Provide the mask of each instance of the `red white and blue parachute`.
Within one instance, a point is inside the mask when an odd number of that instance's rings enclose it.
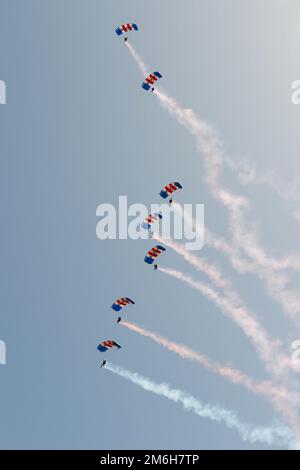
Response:
[[[147,76],[142,84],[142,88],[148,91],[154,84],[158,79],[162,78],[162,76],[158,71],[151,73],[148,77]]]
[[[119,349],[122,347],[119,344],[112,340],[107,340],[105,341],[104,341],[97,346],[97,349],[101,352],[105,352],[109,349],[115,347]]]
[[[160,245],[156,245],[158,246],[154,246],[151,250],[149,250],[144,259],[145,262],[149,264],[153,264],[153,263],[156,259],[161,253],[167,251],[165,250],[167,249]]]
[[[118,36],[120,36],[125,33],[129,31],[138,31],[138,26],[134,23],[126,23],[128,24],[123,24],[118,27],[115,31]]]
[[[159,193],[161,197],[165,199],[169,196],[174,192],[178,190],[178,189],[182,189],[182,185],[178,182],[173,182],[175,183],[170,183],[163,188]]]
[[[150,229],[153,223],[160,219],[162,219],[162,214],[160,213],[152,213],[154,214],[149,214],[143,222],[142,225],[143,228],[148,230],[149,229]]]
[[[122,310],[122,308],[129,304],[135,304],[135,302],[129,298],[125,297],[117,299],[112,305],[111,308],[116,311],[118,312],[118,311]]]

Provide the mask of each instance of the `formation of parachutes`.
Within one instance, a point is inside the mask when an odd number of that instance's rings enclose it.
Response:
[[[154,270],[158,269],[157,261],[159,256],[167,250],[163,245],[155,245],[147,252],[144,258],[144,262],[150,265],[154,265]],[[169,197],[169,203],[172,204],[172,196],[175,191],[182,189],[182,185],[178,182],[171,182],[162,188],[159,194],[163,199],[167,199]],[[162,76],[159,72],[155,71],[147,76],[142,83],[142,88],[147,91],[154,91],[154,85]],[[136,304],[133,300],[127,297],[121,297],[114,301],[111,307],[114,312],[121,312],[125,307]],[[145,219],[141,225],[143,229],[147,230],[151,229],[152,225],[156,222],[162,219],[162,215],[159,211],[154,213],[150,213]],[[119,26],[115,31],[118,36],[121,36],[128,32],[138,31],[138,26],[134,23],[126,23]],[[113,340],[104,340],[97,347],[98,351],[105,352],[114,348],[120,349],[121,347],[118,343]],[[117,322],[121,322],[121,318],[119,315]],[[106,359],[102,363],[102,368],[106,363]],[[128,39],[127,35],[124,40],[125,41],[129,40]]]

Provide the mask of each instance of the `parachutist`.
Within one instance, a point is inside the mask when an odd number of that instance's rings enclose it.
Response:
[[[155,90],[154,86],[153,88],[152,86],[151,92],[154,92]]]
[[[169,204],[171,205],[173,201],[173,199],[171,197],[169,200]]]
[[[157,270],[158,269],[158,265],[156,264],[154,264],[154,270]]]
[[[121,317],[118,317],[117,322],[118,323],[120,323],[121,319]]]
[[[128,38],[126,36],[124,39],[124,42],[127,42]]]
[[[103,360],[103,361],[100,367],[101,367],[101,368],[105,366],[107,361],[105,360]]]

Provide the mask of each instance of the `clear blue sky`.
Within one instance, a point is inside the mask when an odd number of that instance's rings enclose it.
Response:
[[[72,0],[2,0],[0,23],[1,64],[0,77],[7,85],[7,105],[0,107],[1,130],[0,189],[1,211],[1,293],[0,338],[7,343],[7,365],[0,369],[1,411],[0,448],[121,448],[253,448],[225,426],[203,420],[98,368],[101,357],[96,348],[100,339],[115,339],[124,347],[110,358],[120,365],[189,392],[204,401],[235,409],[243,420],[259,425],[269,424],[274,418],[274,410],[264,401],[145,340],[116,325],[109,306],[116,297],[126,295],[136,300],[129,319],[224,362],[229,362],[258,379],[268,378],[253,348],[239,329],[198,293],[147,268],[142,261],[149,241],[99,241],[96,237],[96,206],[102,202],[116,203],[119,195],[127,195],[130,202],[156,203],[158,190],[169,180],[185,181],[181,202],[204,203],[206,221],[218,234],[228,234],[225,210],[212,199],[202,180],[203,168],[191,136],[164,112],[153,97],[140,89],[141,76],[124,45],[114,34],[114,28],[124,21],[135,21],[141,29],[131,40],[149,65],[163,74],[163,86],[184,105],[195,110],[218,130],[227,151],[236,162],[245,156],[263,173],[271,168],[287,186],[299,176],[299,125],[300,107],[290,104],[290,82],[300,78],[300,6],[297,1],[257,0],[122,1]],[[290,215],[290,207],[265,186],[242,188],[230,172],[226,182],[253,199],[253,217],[260,225],[263,242],[272,252],[282,254],[299,248],[299,225]],[[225,258],[205,247],[202,253],[225,270],[248,305],[254,309],[265,326],[288,345],[300,336],[257,280],[250,276],[236,276]],[[163,262],[203,279],[171,251]]]

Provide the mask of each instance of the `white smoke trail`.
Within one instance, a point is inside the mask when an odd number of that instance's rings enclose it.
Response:
[[[290,269],[298,270],[300,264],[298,256],[290,256],[279,259],[270,257],[261,245],[252,227],[246,227],[245,215],[250,203],[247,199],[224,188],[220,182],[222,167],[226,158],[224,154],[223,147],[214,130],[210,125],[203,121],[190,109],[182,108],[173,98],[162,92],[156,90],[154,94],[158,97],[160,103],[180,125],[184,126],[195,138],[197,147],[203,159],[204,167],[205,181],[214,197],[228,209],[230,220],[230,226],[236,244],[234,248],[221,239],[215,237],[211,240],[212,246],[227,254],[233,267],[240,272],[251,272],[264,282],[270,296],[281,304],[285,313],[294,317],[300,310],[300,299],[297,292],[287,289],[289,279],[279,271]],[[289,358],[274,354],[274,361],[278,360],[279,375],[284,372],[285,368],[292,367]],[[131,45],[130,51],[144,77],[147,73],[147,67]],[[260,336],[254,344],[263,355],[273,350],[271,342],[269,349]],[[238,253],[243,250],[250,260],[242,260]],[[271,368],[276,375],[276,368]],[[253,337],[252,332],[248,337]],[[266,339],[264,333],[262,338]]]
[[[232,192],[228,189],[223,188],[221,181],[221,170],[226,158],[224,154],[223,147],[212,127],[201,119],[190,109],[182,108],[174,99],[163,92],[156,90],[155,94],[158,98],[160,103],[178,123],[186,128],[195,137],[198,150],[203,158],[205,173],[205,180],[213,196],[229,210],[230,227],[237,245],[252,261],[252,271],[259,279],[263,280],[270,296],[280,303],[285,313],[293,317],[300,313],[300,297],[297,292],[287,288],[288,278],[277,273],[278,270],[292,269],[299,270],[300,266],[299,256],[288,256],[281,259],[277,259],[267,255],[265,250],[261,245],[251,227],[247,227],[245,223],[245,213],[249,207],[249,201],[245,198]],[[143,75],[147,75],[147,67],[132,45],[128,44],[128,48],[137,64]],[[236,260],[232,258],[232,266],[236,266]]]
[[[158,384],[151,380],[134,372],[110,363],[105,366],[108,370],[129,381],[145,390],[168,399],[176,403],[180,403],[186,411],[191,411],[202,418],[206,418],[219,423],[223,422],[229,429],[233,429],[237,431],[242,439],[251,443],[263,443],[271,446],[273,445],[290,448],[298,448],[300,444],[297,442],[293,433],[290,429],[280,424],[266,427],[257,427],[246,424],[241,421],[234,412],[225,408],[213,405],[203,404],[197,399],[191,395],[178,389],[174,389],[165,383]]]
[[[249,317],[254,317],[254,313],[249,310],[244,304],[238,293],[234,289],[228,277],[225,277],[222,272],[202,257],[200,259],[189,251],[182,245],[170,239],[164,239],[154,233],[152,237],[166,246],[172,249],[177,253],[182,256],[185,260],[199,271],[205,273],[215,286],[223,290],[226,298],[231,304],[233,308],[240,308],[248,312]],[[239,263],[243,265],[244,269],[250,269],[248,265],[245,266],[244,262],[240,258]],[[276,287],[278,287],[278,282],[271,287],[274,291],[274,297],[276,294]],[[232,256],[237,257],[236,253],[231,253]]]
[[[215,293],[214,301],[218,300],[218,305],[222,307],[226,306],[227,311],[236,312],[233,317],[246,334],[253,332],[250,335],[252,341],[256,340],[256,347],[260,337],[260,346],[259,351],[264,350],[264,355],[259,356],[265,361],[267,360],[267,370],[274,372],[274,358],[271,356],[279,354],[277,347],[280,345],[269,337],[264,329],[255,318],[255,314],[245,305],[237,292],[233,288],[229,278],[225,279],[221,272],[209,263],[203,258],[199,258],[184,248],[184,246],[169,239],[163,239],[154,233],[153,238],[170,248],[180,255],[190,264],[200,271],[204,272],[215,285],[223,290],[225,296],[221,299],[219,295],[207,286],[196,281],[192,281],[190,277],[186,276],[181,273],[180,279],[190,283],[193,282],[192,287],[202,287],[202,294],[207,295],[208,291]],[[292,362],[286,357],[280,359],[280,363],[284,369],[288,363]],[[278,369],[276,363],[276,376],[283,371]],[[266,354],[268,343],[270,351]],[[272,365],[270,369],[270,357],[272,357],[271,361]],[[160,268],[161,271],[165,272],[164,268]],[[265,346],[262,348],[262,342]],[[270,352],[274,348],[273,353]],[[222,300],[222,305],[219,303]],[[173,269],[173,276],[175,272]]]
[[[238,162],[234,161],[227,156],[224,161],[230,170],[235,172],[240,182],[245,185],[266,185],[277,194],[278,197],[287,202],[300,203],[300,191],[299,182],[291,179],[290,181],[283,182],[273,170],[261,171],[258,172],[255,166],[249,161],[245,159]]]
[[[255,268],[255,264],[244,258],[238,248],[232,245],[223,238],[215,234],[205,226],[205,245],[213,248],[218,251],[219,251],[228,257],[233,267],[240,273],[252,272]],[[191,217],[182,207],[179,203],[174,201],[172,207],[184,217],[184,221],[189,224],[190,228],[200,234],[202,233],[203,229],[196,220]]]
[[[156,94],[160,102],[178,122],[189,130],[196,139],[197,147],[204,159],[205,175],[205,179],[213,195],[228,209],[231,216],[232,231],[235,236],[235,229],[238,229],[239,236],[235,237],[239,243],[238,245],[243,248],[248,256],[256,261],[259,266],[271,267],[275,270],[284,270],[289,268],[297,270],[300,268],[300,260],[294,256],[277,259],[268,256],[260,245],[255,234],[247,228],[244,227],[243,213],[249,206],[249,201],[243,197],[223,188],[220,181],[221,177],[221,170],[224,160],[224,153],[221,142],[219,141],[213,128],[203,121],[190,109],[181,108],[179,104],[172,98],[162,92],[157,91]]]
[[[214,303],[220,310],[224,314],[236,323],[243,331],[245,335],[249,338],[256,349],[267,370],[277,377],[286,373],[287,368],[294,368],[289,357],[283,355],[279,350],[280,342],[272,340],[267,332],[255,317],[253,313],[249,311],[246,307],[233,305],[230,300],[225,297],[220,296],[213,288],[201,282],[194,280],[192,277],[185,274],[180,271],[168,268],[159,267],[159,271],[163,272],[168,275],[182,281],[198,291],[203,295]]]
[[[133,46],[128,42],[125,43],[129,50],[131,54],[138,66],[140,71],[144,78],[148,75],[148,70],[147,72],[148,67],[146,65],[135,50]]]
[[[148,338],[184,359],[196,362],[211,372],[225,378],[234,384],[238,384],[243,386],[248,390],[257,395],[263,396],[269,400],[276,411],[280,413],[285,421],[294,431],[300,437],[300,426],[296,408],[299,404],[298,394],[288,392],[286,388],[271,381],[257,382],[252,378],[237,369],[227,365],[223,365],[211,360],[206,356],[195,351],[184,345],[176,343],[158,334],[140,327],[136,324],[122,320],[121,325],[140,335]]]
[[[242,255],[241,250],[238,244],[234,246],[229,243],[223,238],[214,234],[206,227],[205,230],[205,245],[213,248],[221,252],[228,257],[233,268],[240,273],[251,273],[264,282],[267,291],[271,298],[277,301],[283,307],[285,311],[291,315],[295,315],[299,312],[300,304],[300,297],[297,293],[287,289],[288,281],[286,274],[281,272],[288,267],[298,269],[296,257],[291,263],[289,258],[283,259],[279,262],[275,260],[270,264],[263,253],[252,248],[253,260],[257,254],[264,262],[264,266],[258,266],[255,261],[247,259]],[[197,222],[184,211],[178,203],[174,203],[174,209],[182,213],[186,222],[195,230],[200,234],[202,233],[202,228],[197,226]],[[250,233],[241,233],[241,231],[236,229],[235,236],[239,236],[240,244],[243,239],[246,243],[254,248],[256,241],[249,242]],[[176,251],[183,256],[196,268],[201,270],[199,266],[197,268],[196,257],[188,253],[184,256],[184,247]],[[239,223],[235,227],[239,227],[243,224]],[[169,245],[175,250],[176,246]],[[238,209],[235,215],[237,218]]]
[[[178,243],[173,240],[163,238],[154,232],[152,238],[170,248],[185,259],[185,260],[199,271],[200,271],[207,275],[210,280],[215,284],[215,286],[225,291],[230,296],[234,297],[237,302],[237,297],[232,289],[232,285],[229,279],[225,279],[221,272],[214,266],[202,257],[201,259],[196,256],[189,251],[185,249],[183,245]]]
[[[214,233],[206,227],[205,230],[205,245],[210,247],[220,252],[224,255],[227,256],[233,268],[238,272],[242,274],[249,273],[255,273],[255,263],[249,260],[244,258],[239,248],[230,244],[226,239]]]
[[[196,362],[211,372],[218,374],[228,379],[233,383],[242,385],[253,393],[265,396],[272,399],[287,399],[295,404],[299,400],[296,396],[289,393],[285,388],[278,386],[272,382],[268,381],[257,383],[253,379],[237,369],[230,366],[220,364],[217,362],[210,359],[206,356],[195,351],[184,345],[169,340],[169,339],[151,331],[145,329],[131,322],[123,320],[120,324],[132,331],[137,333],[142,336],[149,338],[153,341],[180,356],[181,358],[190,360]]]
[[[195,138],[197,143],[197,147],[204,160],[205,176],[205,180],[213,195],[218,201],[228,209],[230,221],[230,228],[237,246],[244,251],[247,256],[253,261],[252,266],[252,271],[258,278],[263,280],[270,296],[280,303],[284,310],[288,315],[293,316],[300,313],[300,297],[297,292],[287,289],[288,278],[277,271],[289,269],[299,269],[300,261],[298,257],[285,257],[281,259],[276,259],[266,254],[264,249],[259,242],[253,229],[245,224],[245,214],[249,206],[249,201],[243,197],[223,188],[220,181],[221,177],[221,169],[224,158],[222,146],[217,137],[213,129],[206,123],[202,121],[196,116],[192,110],[181,108],[175,100],[164,93],[156,91],[156,93],[161,103],[178,122],[189,130]]]

